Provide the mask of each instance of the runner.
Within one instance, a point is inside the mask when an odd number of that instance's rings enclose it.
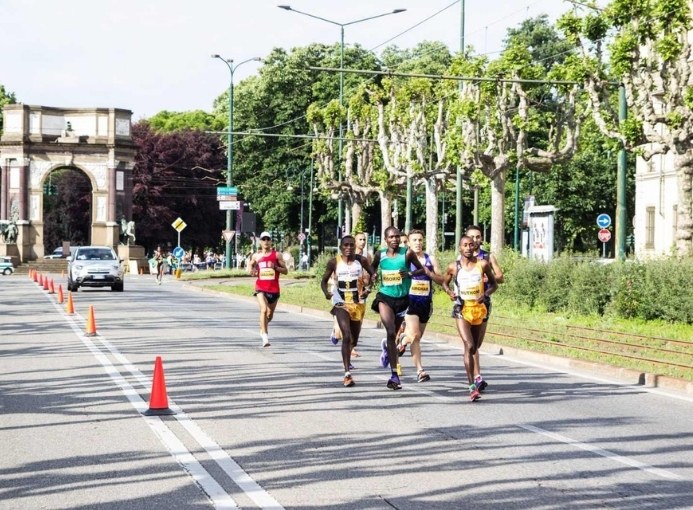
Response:
[[[367,258],[354,253],[355,249],[355,240],[353,236],[347,235],[341,239],[340,246],[341,255],[328,261],[325,272],[321,281],[321,287],[326,299],[332,299],[334,305],[331,311],[338,323],[342,339],[342,356],[345,372],[343,383],[345,387],[350,387],[355,384],[350,371],[352,351],[358,341],[365,312],[365,298],[371,290],[370,283],[372,276],[372,270]],[[328,290],[328,282],[332,279],[335,283],[334,290]],[[364,270],[367,276],[363,277]]]
[[[367,235],[365,232],[361,232],[354,235],[355,243],[355,254],[366,257],[370,263],[372,261],[372,257],[368,254],[366,249],[367,239]],[[341,333],[336,316],[334,322],[333,329],[331,333],[330,341],[336,346],[341,339],[342,341]],[[351,355],[353,358],[360,357],[360,353],[356,349],[357,342],[355,342]],[[330,281],[331,287],[331,292],[334,293],[333,280]],[[367,299],[364,299],[364,304],[367,304]],[[367,273],[364,272],[364,278]]]
[[[280,297],[279,274],[287,274],[288,271],[282,258],[278,256],[272,245],[271,233],[265,231],[260,234],[260,250],[253,255],[248,266],[250,275],[257,276],[254,294],[257,298],[260,310],[260,330],[263,347],[269,347],[270,343],[268,335],[268,325],[272,318]]]
[[[460,240],[459,247],[461,258],[449,264],[446,271],[443,287],[455,304],[453,308],[452,317],[456,319],[457,328],[464,345],[464,365],[469,384],[470,400],[475,401],[481,398],[480,391],[474,381],[475,367],[475,361],[474,354],[478,351],[480,334],[484,318],[487,316],[487,308],[483,301],[497,289],[496,281],[488,261],[477,259],[474,254],[477,245],[470,237],[465,235]],[[484,274],[488,280],[488,287],[486,291],[483,279]],[[449,285],[453,280],[455,291],[451,290]]]
[[[163,277],[164,271],[164,254],[161,247],[157,245],[157,248],[154,254],[154,258],[156,263],[156,271],[157,269],[156,280],[158,285],[161,285]]]
[[[420,263],[428,270],[426,274],[413,276],[409,293],[409,304],[403,325],[406,324],[404,333],[399,339],[398,349],[400,357],[405,353],[407,345],[411,345],[411,356],[417,371],[417,382],[428,382],[431,378],[424,369],[421,360],[421,353],[420,340],[426,328],[427,323],[432,314],[432,297],[433,293],[432,281],[442,285],[444,281],[438,262],[434,257],[424,252],[424,233],[420,230],[412,230],[408,235],[409,248],[416,254]],[[415,270],[414,265],[409,268]]]
[[[504,276],[496,258],[493,254],[482,249],[482,233],[481,228],[475,225],[469,225],[466,230],[466,234],[476,243],[475,256],[480,259],[489,261],[497,283],[504,283]],[[488,384],[483,378],[481,374],[479,349],[474,355],[476,372],[474,378],[476,385],[481,393],[487,388]],[[492,310],[490,296],[484,301],[487,308],[487,315],[482,324],[479,339],[478,347],[480,348],[484,340],[489,318]],[[487,278],[484,276],[485,290],[488,285]]]
[[[379,270],[380,289],[372,305],[372,309],[379,314],[387,335],[381,345],[381,365],[384,369],[389,363],[391,370],[391,376],[387,383],[387,387],[394,390],[402,389],[399,377],[400,367],[398,361],[398,351],[396,343],[396,334],[402,322],[409,303],[408,296],[412,276],[428,273],[414,252],[405,247],[400,247],[400,232],[396,227],[390,226],[385,231],[385,239],[387,247],[375,253],[372,266],[374,271]],[[409,269],[412,263],[416,269],[413,273]]]

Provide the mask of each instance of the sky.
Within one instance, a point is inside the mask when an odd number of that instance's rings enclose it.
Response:
[[[547,13],[552,21],[572,7],[566,0],[200,0],[0,0],[0,32],[3,42],[0,58],[0,83],[23,104],[59,107],[112,107],[132,110],[134,122],[162,111],[212,110],[214,99],[228,89],[231,74],[224,63],[210,57],[213,53],[240,62],[250,58],[267,56],[275,46],[289,49],[315,43],[335,44],[340,41],[340,26],[278,8],[281,4],[342,24],[402,8],[405,12],[348,25],[345,29],[345,45],[359,44],[378,53],[390,44],[409,49],[422,41],[442,41],[453,51],[460,50],[461,4],[465,5],[465,43],[474,47],[475,51],[495,57],[509,28],[517,27],[525,19]],[[234,75],[235,84],[256,73],[261,63],[249,62],[238,67]]]

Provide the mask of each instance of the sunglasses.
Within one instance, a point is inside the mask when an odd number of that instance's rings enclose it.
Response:
[[[272,239],[269,237],[262,237],[261,240],[266,241],[268,241]]]

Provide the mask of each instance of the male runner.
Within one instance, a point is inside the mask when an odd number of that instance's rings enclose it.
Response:
[[[157,248],[154,254],[154,258],[156,263],[156,272],[157,270],[156,278],[157,284],[161,285],[163,277],[164,271],[164,254],[161,246],[157,246]]]
[[[271,234],[265,230],[260,236],[260,250],[253,255],[248,266],[250,275],[257,276],[254,294],[257,298],[260,310],[260,330],[263,347],[269,347],[270,343],[268,335],[268,325],[272,318],[280,297],[279,274],[287,274],[288,271],[282,257],[278,256],[272,245]]]
[[[367,234],[364,232],[360,232],[354,235],[355,243],[355,254],[366,257],[370,263],[372,261],[372,257],[367,252],[366,246],[367,244]],[[334,346],[342,339],[340,328],[335,317],[333,328],[330,339]],[[360,357],[360,353],[356,349],[357,342],[355,342],[351,355],[353,357]],[[367,300],[364,298],[364,305]]]
[[[482,233],[481,228],[475,225],[471,225],[467,227],[465,234],[472,238],[475,243],[475,256],[480,259],[489,261],[497,283],[504,283],[504,278],[503,273],[495,256],[481,247],[482,243]],[[475,383],[480,391],[484,391],[489,384],[483,378],[481,374],[479,349],[474,355],[476,372],[474,377]],[[488,297],[485,302],[487,309],[487,316],[482,323],[479,338],[479,342],[478,347],[480,348],[484,340],[489,318],[491,313],[491,298]],[[485,287],[488,282],[484,277]]]
[[[474,255],[476,244],[470,237],[465,235],[460,240],[459,247],[461,258],[449,264],[445,274],[444,289],[455,303],[452,314],[456,321],[457,328],[464,345],[464,363],[469,385],[470,397],[471,401],[475,401],[481,398],[480,391],[474,381],[475,367],[475,361],[474,354],[478,351],[480,334],[483,321],[487,314],[487,309],[484,302],[498,287],[488,261],[479,259]],[[488,280],[488,286],[485,290],[484,279],[484,274]],[[448,285],[454,280],[454,292]]]
[[[405,353],[407,345],[411,344],[411,355],[417,370],[417,382],[428,382],[431,378],[424,369],[421,360],[421,353],[420,340],[426,328],[427,323],[432,314],[432,297],[433,293],[432,280],[442,285],[444,279],[440,272],[439,264],[433,256],[424,252],[424,231],[414,229],[408,235],[409,247],[417,256],[420,263],[428,270],[426,274],[412,277],[408,298],[409,302],[405,317],[405,330],[398,347],[400,357]],[[411,266],[412,271],[416,268]]]
[[[378,271],[379,276],[380,288],[372,305],[373,311],[379,313],[381,322],[386,331],[387,336],[382,343],[381,364],[384,369],[389,363],[391,370],[391,376],[387,383],[387,387],[394,390],[402,389],[399,377],[398,351],[396,343],[396,334],[402,322],[409,303],[408,297],[411,277],[427,273],[414,252],[405,247],[400,247],[400,232],[396,227],[390,226],[385,231],[385,239],[387,247],[375,253],[372,265],[374,271]],[[412,263],[416,269],[413,273],[410,269]]]
[[[342,339],[342,355],[345,373],[343,383],[345,387],[350,387],[355,384],[350,371],[352,350],[355,346],[359,337],[365,312],[365,298],[371,290],[370,281],[373,276],[371,267],[366,257],[355,254],[355,241],[353,236],[347,235],[340,240],[340,247],[341,255],[329,260],[324,274],[321,281],[321,287],[326,299],[332,299],[334,305],[331,311],[338,323]],[[334,293],[328,289],[328,282],[332,277],[335,282]],[[365,270],[367,275],[365,280],[362,275]]]

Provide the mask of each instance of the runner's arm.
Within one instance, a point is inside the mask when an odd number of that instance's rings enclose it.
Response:
[[[282,257],[280,256],[278,257],[277,258],[277,263],[275,266],[275,271],[281,274],[288,274],[288,269]]]
[[[336,259],[330,259],[327,264],[326,269],[321,281],[321,289],[326,299],[330,299],[332,297],[332,293],[328,290],[327,286],[330,279],[336,268]]]
[[[407,276],[409,277],[414,276],[418,276],[424,274],[430,275],[428,270],[421,263],[418,258],[418,255],[409,248],[406,253],[405,260],[407,264],[407,267],[411,267],[412,264],[417,268],[415,271],[411,271],[403,270],[400,272],[403,277]]]
[[[488,279],[487,283],[487,287],[484,293],[478,301],[483,302],[485,298],[489,298],[491,294],[497,290],[498,286],[496,279],[491,268],[491,264],[486,261],[482,261],[482,269],[487,277]]]
[[[436,258],[432,256],[429,256],[431,263],[433,267],[433,271],[428,270],[427,275],[434,281],[440,285],[443,285],[444,279],[445,281],[445,276],[441,273],[440,269],[439,264]]]
[[[443,277],[443,282],[442,284],[443,288],[450,298],[453,301],[456,297],[453,290],[448,287],[453,278],[456,268],[456,264],[453,262],[449,264]]]

